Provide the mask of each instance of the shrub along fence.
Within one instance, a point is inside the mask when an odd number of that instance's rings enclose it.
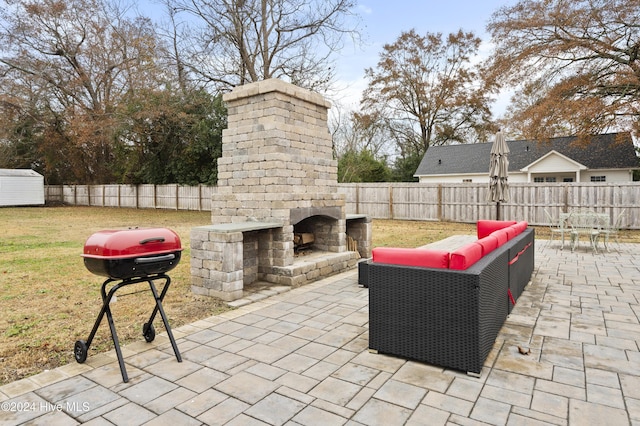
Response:
[[[365,214],[375,219],[426,220],[472,223],[480,219],[497,218],[497,203],[487,203],[488,184],[470,183],[423,184],[419,183],[368,183],[364,184],[338,184],[338,191],[345,194],[347,214]],[[592,209],[600,213],[607,213],[613,221],[621,212],[625,214],[624,227],[630,229],[640,229],[640,182],[621,182],[617,183],[510,183],[510,202],[500,203],[501,219],[510,220],[525,220],[534,225],[548,225],[545,209],[555,218],[559,218],[559,213],[584,208]],[[185,210],[210,210],[212,194],[217,190],[215,186],[149,185],[50,185],[45,187],[45,197],[48,202],[61,202],[72,205]]]

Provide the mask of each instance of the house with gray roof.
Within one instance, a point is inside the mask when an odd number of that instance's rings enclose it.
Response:
[[[633,180],[633,171],[640,169],[640,164],[630,133],[609,133],[592,137],[588,144],[581,144],[576,137],[560,137],[541,142],[526,140],[506,141],[510,151],[508,156],[509,164],[509,182],[624,182]],[[491,142],[486,143],[433,146],[428,149],[414,176],[418,177],[420,182],[431,183],[488,182]]]

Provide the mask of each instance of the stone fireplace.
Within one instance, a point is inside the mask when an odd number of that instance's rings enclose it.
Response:
[[[242,298],[244,286],[258,281],[295,286],[354,267],[360,257],[369,258],[371,249],[371,222],[365,215],[346,215],[344,195],[337,192],[337,162],[333,157],[333,147],[327,124],[327,115],[330,104],[320,95],[278,80],[273,79],[238,87],[224,96],[228,111],[228,128],[223,131],[223,152],[218,161],[218,188],[212,199],[211,225],[195,228],[191,232],[191,251],[192,289],[194,293],[215,296],[227,300]],[[299,256],[295,241],[301,233],[305,235],[307,255]]]

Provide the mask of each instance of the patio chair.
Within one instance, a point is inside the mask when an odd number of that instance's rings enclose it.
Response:
[[[607,252],[610,252],[609,245],[608,245],[610,237],[613,236],[617,245],[619,246],[619,242],[618,237],[619,231],[622,227],[622,223],[624,219],[626,209],[623,209],[612,223],[608,221],[599,223],[601,226],[599,230],[600,234],[604,235],[604,245]]]
[[[594,253],[597,253],[597,243],[600,233],[599,228],[598,217],[595,212],[587,211],[583,211],[579,213],[571,213],[569,220],[571,241],[571,250],[574,251],[576,246],[578,245],[580,236],[584,235],[588,237],[592,249]]]
[[[549,212],[545,209],[543,209],[549,223],[550,237],[549,244],[551,244],[554,238],[554,235],[558,235],[561,241],[561,251],[564,247],[565,241],[565,234],[570,232],[567,222],[567,218],[561,218],[557,221],[554,220]]]

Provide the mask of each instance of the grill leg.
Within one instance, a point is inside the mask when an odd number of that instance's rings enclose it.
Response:
[[[149,279],[148,282],[156,303],[155,307],[148,322],[150,327],[156,315],[159,311],[167,333],[169,338],[175,355],[178,362],[182,362],[181,356],[173,335],[167,318],[162,305],[163,300],[169,287],[171,281],[169,276],[163,275],[155,278],[165,278],[165,284],[159,296],[158,292],[153,282],[153,279]]]
[[[108,284],[116,281],[115,279],[109,278],[102,284],[101,293],[103,305],[86,342],[81,341],[77,341],[74,350],[76,360],[80,363],[84,362],[89,348],[94,337],[105,314],[106,314],[120,369],[124,383],[128,382],[128,377],[113,318],[109,305],[112,298],[117,290],[121,287],[132,284],[135,284],[147,281],[153,294],[155,301],[155,307],[148,322],[143,329],[143,333],[147,340],[147,333],[152,326],[153,321],[159,311],[178,363],[182,361],[181,356],[162,305],[162,301],[166,294],[171,281],[169,276],[165,274],[161,274],[150,278],[129,279],[122,281],[111,288],[107,293],[106,288]],[[165,279],[165,284],[159,295],[153,281],[156,279]]]
[[[101,292],[103,303],[103,305],[86,342],[87,348],[89,348],[94,337],[98,329],[103,317],[107,310],[112,296],[115,291],[114,289],[110,290],[108,297],[106,291],[106,287],[109,283],[115,281],[112,279],[108,279],[104,281],[101,287]]]
[[[101,287],[101,294],[103,302],[103,305],[86,342],[86,347],[82,349],[88,351],[94,337],[105,314],[106,314],[108,323],[118,359],[120,369],[124,382],[128,382],[128,378],[115,326],[109,305],[112,298],[116,291],[122,286],[127,284],[127,282],[122,282],[112,287],[107,295],[106,289],[107,285],[115,280],[110,278],[110,279],[105,280]],[[80,362],[78,357],[75,358]],[[86,360],[86,353],[84,357]]]
[[[109,278],[103,285],[101,290],[103,301],[103,310],[107,317],[107,319],[118,360],[120,370],[124,383],[128,382],[128,376],[126,369],[115,326],[110,308],[110,301],[117,290],[124,285],[129,284],[125,281],[120,283],[112,287],[107,295],[105,291],[106,289],[106,285],[113,280]]]
[[[106,313],[109,326],[111,333],[112,338],[117,355],[119,365],[122,377],[124,382],[128,382],[128,377],[121,349],[119,343],[115,326],[112,315],[107,303]]]

